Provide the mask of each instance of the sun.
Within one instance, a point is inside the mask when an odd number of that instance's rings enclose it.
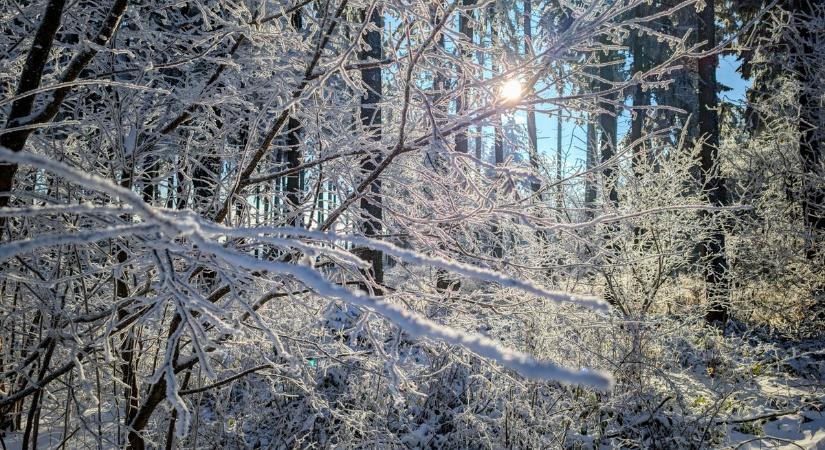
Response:
[[[521,83],[518,79],[514,78],[503,83],[500,89],[500,96],[507,102],[514,102],[519,100],[522,96],[522,87]]]

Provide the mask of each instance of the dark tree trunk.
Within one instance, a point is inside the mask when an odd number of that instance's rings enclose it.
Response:
[[[633,103],[631,127],[628,145],[633,145],[632,168],[635,181],[639,187],[643,181],[643,167],[650,169],[653,165],[653,155],[649,147],[647,139],[643,140],[645,123],[647,115],[646,107],[650,106],[651,101],[649,93],[645,91],[640,83],[633,88]],[[647,68],[650,57],[647,53],[647,38],[642,32],[638,31],[632,35],[631,49],[633,61],[632,66],[633,75],[644,72]],[[646,232],[645,228],[634,227],[634,244],[644,243],[643,237]],[[643,5],[636,8],[638,18],[648,15]]]
[[[211,156],[200,158],[192,172],[192,201],[189,207],[198,212],[203,216],[208,217],[210,212],[209,208],[213,199],[219,196],[219,184],[218,182],[221,162],[218,158]]]
[[[21,447],[24,450],[28,450],[30,441],[32,450],[37,449],[37,431],[39,422],[43,390],[37,390],[32,397],[28,414]],[[51,340],[44,354],[41,364],[38,380],[42,380],[47,374],[56,345],[56,340]]]
[[[605,112],[599,115],[599,126],[601,130],[601,134],[599,144],[601,156],[601,162],[605,165],[602,169],[603,182],[607,196],[604,200],[614,207],[618,206],[618,193],[616,187],[616,182],[615,163],[607,163],[616,155],[617,131],[617,123],[616,110],[615,105],[609,102],[603,102],[601,106]],[[616,75],[614,66],[602,67],[601,76],[606,80],[611,81],[615,81]],[[615,100],[615,93],[607,96],[609,100]],[[608,84],[605,88],[609,88]]]
[[[476,126],[476,135],[474,144],[474,148],[476,159],[481,160],[483,151],[483,128],[480,124]]]
[[[379,143],[381,139],[382,127],[382,115],[379,103],[382,97],[382,72],[380,67],[361,69],[361,76],[367,90],[366,96],[362,98],[360,112],[361,123],[369,135],[371,140]],[[362,198],[360,205],[362,211],[363,229],[364,235],[368,237],[381,236],[382,229],[381,182],[377,180],[370,185],[369,193]],[[384,22],[381,7],[377,4],[368,20],[378,29],[367,32],[365,39],[370,48],[359,55],[362,60],[372,59],[380,61],[383,57],[382,34]],[[365,248],[364,253],[365,259],[371,263],[371,276],[376,283],[381,284],[384,278],[383,255],[380,251]],[[379,151],[380,146],[375,146],[361,162],[361,171],[365,176],[375,170],[381,158]]]
[[[178,411],[177,409],[173,409],[171,414],[167,428],[165,439],[166,439],[165,446],[165,450],[173,450],[176,446],[175,431],[177,419]],[[187,371],[185,375],[181,384],[181,390],[186,389],[191,378],[191,371]]]
[[[16,95],[20,95],[38,88],[56,33],[59,27],[66,0],[51,0],[48,4],[42,21],[36,33],[22,72]],[[96,54],[98,48],[106,44],[114,33],[127,6],[127,0],[116,0],[93,40],[97,47],[89,46],[72,58],[60,78],[60,82],[67,83],[75,80]],[[53,119],[72,87],[67,86],[54,90],[51,99],[35,117],[30,119],[35,97],[34,95],[23,97],[14,102],[5,127],[7,130],[22,125],[45,123]],[[9,204],[9,193],[13,186],[13,180],[17,170],[17,164],[0,163],[0,208]],[[16,152],[22,150],[29,136],[35,128],[27,128],[0,135],[0,145]],[[5,219],[0,217],[0,225],[4,225]]]
[[[591,172],[596,167],[597,155],[597,139],[598,139],[596,127],[592,119],[587,123],[586,153],[585,168],[588,173],[585,179],[585,195],[584,204],[587,218],[592,219],[595,215],[594,207],[597,196],[597,189],[595,181],[595,174]]]
[[[504,162],[504,140],[501,114],[496,114],[493,116],[494,140],[493,148],[494,152],[494,164],[497,166]],[[493,217],[493,227],[492,227],[494,243],[492,250],[492,256],[500,260],[503,256],[503,234],[497,218]],[[494,46],[498,45],[498,37],[497,22],[492,23],[491,37]],[[491,66],[493,74],[497,74],[498,68],[494,59]],[[496,11],[491,7],[491,16]]]
[[[717,104],[717,86],[716,79],[717,55],[709,55],[698,60],[698,121],[700,137],[702,141],[699,172],[702,188],[708,202],[714,206],[722,206],[726,204],[727,196],[725,182],[719,173],[718,154],[719,132]],[[706,284],[706,294],[708,302],[708,309],[706,313],[706,320],[711,323],[724,325],[728,318],[727,301],[728,290],[727,271],[727,261],[725,253],[725,234],[719,225],[711,225],[710,234],[700,248]],[[705,7],[698,15],[698,39],[705,42],[702,50],[709,51],[716,45],[715,6],[713,1],[705,2]],[[709,213],[702,213],[709,220]]]
[[[560,109],[557,116],[556,151],[556,181],[557,185],[556,198],[556,206],[560,219],[563,212],[564,204],[564,186],[562,182],[563,170],[563,162],[564,158],[563,151],[563,125],[562,110]],[[559,86],[559,96],[563,95],[561,86]]]
[[[154,155],[147,155],[144,160],[143,176],[141,177],[143,184],[142,191],[143,201],[150,205],[152,205],[157,196],[156,181],[159,169],[159,162],[155,159]]]
[[[618,129],[615,103],[611,102],[616,100],[616,94],[608,94],[605,101],[600,104],[603,111],[599,117],[599,125],[601,132],[599,144],[601,156],[602,170],[602,183],[604,191],[605,209],[617,208],[619,203],[617,185],[616,161],[611,161],[616,154],[617,136]],[[616,295],[610,267],[615,260],[619,250],[613,242],[618,231],[615,225],[611,224],[606,227],[605,235],[606,245],[606,260],[608,267],[605,268],[605,275],[607,284],[605,292],[605,299],[612,304],[616,305],[620,302]],[[614,64],[601,67],[600,72],[600,77],[606,81],[602,83],[602,90],[612,89],[612,82],[617,80],[617,70]],[[607,54],[608,61],[616,56],[615,51]]]
[[[135,413],[139,405],[139,398],[140,394],[138,389],[136,368],[137,364],[137,342],[135,338],[135,329],[130,329],[125,334],[118,348],[120,373],[120,381],[123,387],[124,411],[124,425],[128,425],[131,418]],[[114,276],[114,287],[115,301],[122,301],[130,296],[128,278],[128,272],[125,266],[128,260],[128,249],[126,240],[116,241],[117,249],[115,256],[117,263],[121,265],[120,274]],[[120,182],[121,187],[131,190],[133,186],[131,171],[123,170]],[[131,311],[128,307],[122,307],[117,310],[117,317],[119,322],[124,320],[130,315]],[[120,217],[126,222],[131,221],[132,216],[125,214]],[[146,186],[144,186],[144,201],[151,202],[151,197],[147,198]]]
[[[460,46],[461,44],[461,57],[463,61],[472,56],[472,53],[470,49],[473,43],[474,33],[472,25],[473,15],[471,11],[464,11],[459,14],[459,31],[461,35]],[[456,111],[459,116],[467,111],[469,104],[469,88],[464,87],[456,102]],[[463,130],[456,133],[455,144],[455,150],[462,153],[467,153],[469,149],[467,131]],[[463,0],[462,4],[466,7],[475,5],[475,0]],[[464,79],[465,83],[468,77],[466,73]]]
[[[633,115],[629,139],[630,143],[637,143],[633,151],[633,157],[632,161],[634,175],[638,178],[640,177],[640,169],[643,164],[652,162],[652,155],[649,151],[646,142],[638,142],[644,136],[644,126],[647,114],[646,107],[650,106],[650,95],[639,85],[634,86],[633,97]],[[632,70],[634,74],[646,71],[646,61],[648,57],[644,43],[645,36],[640,32],[636,32],[634,38],[632,47],[633,63]]]
[[[527,110],[527,127],[529,143],[529,159],[532,169],[537,173],[539,172],[537,131],[535,107],[531,104]],[[524,50],[525,58],[530,58],[532,55],[532,0],[524,0],[523,23],[523,30],[525,42],[525,46]],[[530,185],[532,192],[535,193],[540,190],[540,184],[533,180]]]
[[[303,226],[303,214],[301,210],[301,194],[303,191],[303,172],[296,172],[286,176],[285,188],[287,207],[285,213],[291,216],[288,222],[289,225],[297,227]],[[302,160],[301,147],[301,141],[302,129],[301,122],[292,114],[287,123],[287,129],[285,160],[288,169],[293,169],[299,166]],[[303,28],[302,12],[299,10],[292,15],[291,21],[293,26],[297,32],[301,32]]]
[[[125,335],[119,349],[120,359],[121,376],[120,380],[123,385],[123,396],[125,403],[125,410],[124,414],[127,419],[126,424],[134,414],[139,406],[139,390],[137,382],[137,342],[134,335],[136,330],[130,329]],[[122,276],[115,279],[115,292],[117,300],[128,298],[129,292],[126,272],[124,267]],[[117,254],[117,260],[119,264],[125,264],[127,260],[127,253],[125,249],[121,248]],[[129,315],[131,311],[125,308],[120,308],[117,313],[118,321],[122,321]],[[125,242],[120,244],[125,246]]]
[[[284,188],[286,196],[286,207],[284,213],[289,216],[288,224],[292,226],[299,227],[303,226],[303,215],[301,210],[301,194],[303,191],[303,172],[296,172],[286,176],[285,184]],[[287,123],[288,128],[286,142],[286,150],[284,153],[286,168],[293,169],[299,166],[302,160],[301,147],[301,141],[302,129],[300,121],[291,116]]]
[[[65,0],[51,0],[48,4],[41,23],[37,31],[23,68],[16,93],[19,96],[38,88],[53,44],[54,39],[61,22],[62,12],[65,5]],[[30,95],[14,100],[6,125],[7,129],[20,126],[31,113],[34,105],[35,95]],[[14,151],[21,151],[31,130],[19,130],[0,135],[0,145]]]
[[[501,116],[497,114],[494,118],[494,162],[496,166],[502,164],[504,160],[504,147]],[[503,257],[503,234],[497,218],[494,217],[492,230],[494,237],[494,243],[492,251],[493,257],[500,259]]]
[[[51,0],[47,5],[42,21],[35,35],[21,74],[16,94],[18,96],[38,88],[53,44],[54,38],[60,25],[65,0]],[[22,125],[21,121],[30,116],[34,105],[35,95],[31,95],[17,99],[12,104],[11,110],[5,128],[10,129]],[[17,170],[17,164],[3,163],[0,166],[0,207],[6,207],[9,202],[9,193],[12,189],[14,176]],[[31,131],[27,129],[14,131],[0,135],[0,145],[14,152],[22,150]]]
[[[822,135],[825,128],[825,119],[817,92],[822,89],[817,78],[820,74],[812,73],[814,65],[812,59],[823,56],[815,54],[814,43],[816,37],[808,25],[802,24],[798,26],[799,43],[795,63],[795,72],[799,86],[798,97],[800,112],[798,125],[799,133],[799,150],[801,159],[803,180],[801,198],[804,224],[809,233],[805,256],[811,261],[817,260],[821,251],[821,241],[825,234],[825,188],[822,183],[825,178],[822,153]],[[794,0],[792,10],[801,21],[815,16],[814,0]],[[825,288],[825,282],[816,287],[817,291]]]

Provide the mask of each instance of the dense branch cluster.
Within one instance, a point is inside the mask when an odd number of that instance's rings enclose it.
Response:
[[[825,225],[822,156],[822,8],[808,2],[799,17],[783,4],[740,6],[741,33],[717,30],[714,5],[685,2],[611,1],[441,1],[373,0],[86,2],[0,0],[0,402],[0,432],[21,448],[235,448],[354,447],[535,448],[589,441],[693,445],[720,438],[708,430],[738,421],[707,414],[725,398],[699,412],[674,384],[679,372],[701,360],[713,371],[727,366],[732,380],[719,386],[730,395],[743,389],[742,369],[723,359],[749,338],[744,334],[722,337],[724,331],[771,320],[769,310],[786,304],[753,300],[788,279],[794,281],[794,314],[816,315],[809,299],[821,296]],[[716,63],[733,43],[752,46],[743,66],[769,87],[749,92],[748,110],[717,100]],[[667,431],[656,421],[665,411],[679,422]],[[538,131],[553,126],[555,148]],[[762,61],[794,67],[792,76]]]

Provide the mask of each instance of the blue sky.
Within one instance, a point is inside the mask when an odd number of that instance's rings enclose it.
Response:
[[[739,66],[739,62],[737,61],[735,56],[730,55],[721,57],[717,71],[717,79],[723,84],[733,90],[721,94],[722,98],[730,102],[744,102],[746,92],[751,83],[747,80],[744,80],[736,71]]]
[[[750,82],[741,78],[740,74],[735,71],[739,65],[735,56],[722,56],[717,71],[717,80],[732,90],[720,94],[720,99],[729,102],[743,102]],[[563,142],[563,151],[567,155],[566,170],[572,170],[577,166],[583,164],[585,131],[582,127],[577,126],[571,121],[565,121],[562,128]],[[551,156],[556,154],[557,117],[537,113],[537,128],[539,152]],[[626,114],[619,118],[619,137],[628,131],[630,116]],[[516,121],[523,122],[524,118],[518,118]]]

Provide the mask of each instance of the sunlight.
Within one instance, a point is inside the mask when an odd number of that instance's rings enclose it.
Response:
[[[521,99],[522,93],[522,87],[521,83],[518,79],[514,78],[507,81],[501,86],[500,90],[500,94],[503,99],[508,102],[513,102],[517,101]]]

